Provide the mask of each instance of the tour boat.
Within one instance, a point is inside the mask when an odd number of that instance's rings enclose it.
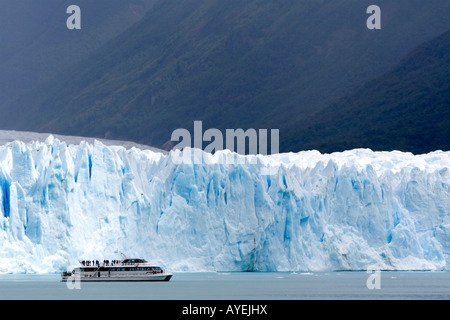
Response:
[[[172,278],[172,274],[165,271],[160,267],[152,264],[141,258],[128,258],[123,256],[123,260],[111,260],[113,261],[105,260],[100,263],[99,261],[93,260],[80,261],[81,266],[74,269],[70,272],[62,272],[62,282],[71,281],[90,281],[94,282],[113,281],[168,281]]]

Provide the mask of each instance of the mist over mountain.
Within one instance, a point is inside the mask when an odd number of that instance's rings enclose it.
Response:
[[[0,128],[129,140],[169,149],[171,133],[178,128],[192,129],[194,120],[202,120],[204,128],[257,128],[280,128],[281,151],[297,151],[305,147],[316,148],[323,146],[322,137],[303,143],[302,137],[310,135],[310,118],[348,95],[365,83],[390,71],[416,47],[450,29],[450,22],[444,13],[449,12],[450,3],[439,1],[381,1],[377,3],[382,10],[382,30],[369,30],[366,26],[368,1],[288,1],[266,0],[247,1],[191,0],[161,0],[156,3],[141,20],[85,58],[76,61],[44,83],[1,106],[0,112],[9,116],[0,118]],[[326,150],[341,149],[341,144],[333,145],[331,141]],[[384,149],[392,145],[379,143],[375,146]],[[403,150],[413,146],[406,139]],[[83,30],[92,30],[86,25]],[[348,142],[347,148],[355,145]]]

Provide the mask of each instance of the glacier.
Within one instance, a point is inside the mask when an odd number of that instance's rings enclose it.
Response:
[[[421,155],[396,151],[376,152],[364,148],[329,154],[309,151],[271,155],[242,156],[226,150],[210,154],[200,151],[203,162],[179,162],[180,157],[190,157],[192,149],[187,148],[164,153],[120,146],[108,146],[99,141],[69,144],[50,135],[45,141],[9,142],[0,147],[0,273],[55,273],[77,265],[77,261],[87,259],[118,259],[118,252],[141,257],[172,271],[313,271],[385,269],[392,270],[450,270],[450,152],[438,151]]]

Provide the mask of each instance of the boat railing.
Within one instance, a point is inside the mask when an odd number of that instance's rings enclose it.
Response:
[[[149,265],[149,263],[147,262],[126,262],[115,260],[111,261],[107,260],[103,261],[89,260],[81,261],[80,262],[81,266],[92,267],[96,267],[97,269],[101,267],[122,266],[132,266],[137,267],[145,265]]]
[[[116,266],[114,265],[123,265],[122,261],[116,260],[106,260],[102,261],[94,260],[83,260],[78,262],[83,266],[92,267]]]

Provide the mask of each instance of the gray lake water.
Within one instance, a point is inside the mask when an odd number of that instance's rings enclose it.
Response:
[[[378,278],[374,280],[374,275],[366,272],[295,273],[175,273],[170,282],[98,283],[80,283],[80,289],[69,289],[66,283],[60,282],[60,275],[0,275],[0,300],[75,300],[79,299],[88,300],[245,300],[304,300],[311,299],[326,300],[397,299],[421,299],[444,300],[450,299],[450,272],[395,272],[381,271]],[[379,288],[368,289],[368,284],[378,284]]]

